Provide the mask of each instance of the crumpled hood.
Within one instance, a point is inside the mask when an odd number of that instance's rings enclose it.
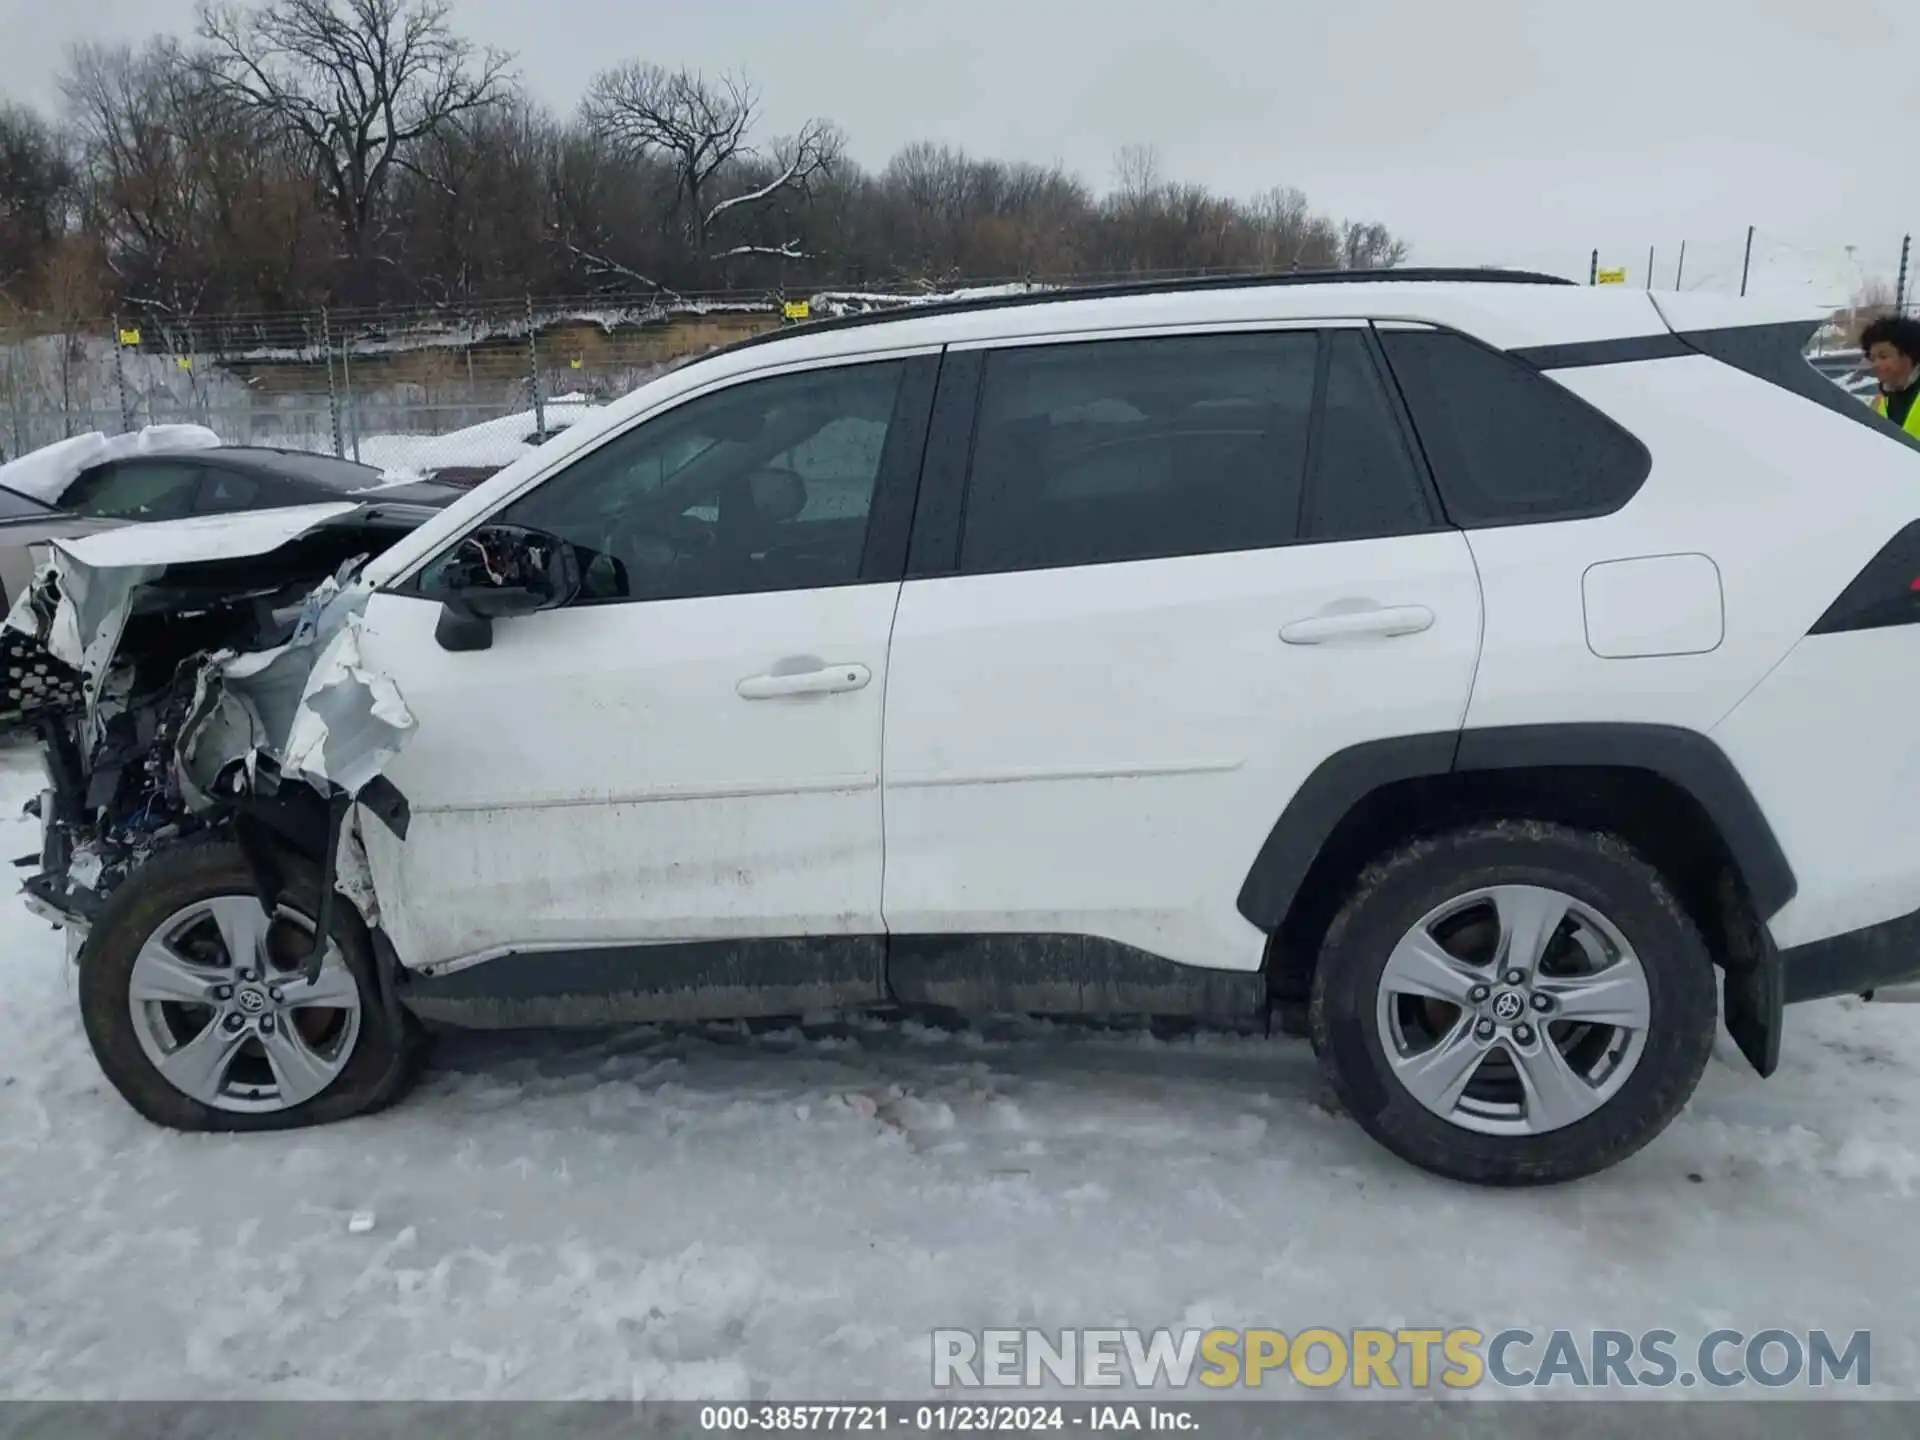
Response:
[[[316,526],[360,508],[353,502],[332,502],[299,507],[135,525],[79,538],[49,540],[53,561],[16,601],[5,624],[41,639],[54,657],[82,672],[92,683],[103,673],[116,649],[133,594],[173,565],[265,555],[312,531]],[[60,604],[51,615],[38,613],[44,604],[37,596],[50,572],[57,575]]]
[[[365,667],[360,650],[361,616],[373,587],[355,577],[360,563],[351,561],[311,590],[285,642],[256,649],[225,648],[200,655],[194,698],[175,753],[181,792],[196,809],[213,804],[216,786],[239,770],[250,784],[265,757],[282,776],[304,780],[322,793],[359,794],[410,737],[416,722],[390,677]],[[16,603],[5,624],[40,639],[52,654],[85,676],[90,728],[97,730],[110,679],[134,657],[120,654],[129,621],[147,588],[197,564],[264,558],[367,506],[344,502],[136,526],[52,545],[52,561]]]

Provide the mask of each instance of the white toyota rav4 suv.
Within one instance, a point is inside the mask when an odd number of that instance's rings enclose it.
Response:
[[[1346,1110],[1394,1153],[1440,1174],[1497,1185],[1563,1181],[1620,1161],[1663,1130],[1702,1076],[1720,1019],[1761,1074],[1776,1066],[1784,1003],[1871,990],[1920,974],[1920,452],[1803,360],[1814,320],[1728,299],[1579,287],[1519,273],[1426,271],[1145,285],[946,305],[800,327],[737,346],[656,380],[432,516],[350,505],[146,528],[68,543],[10,620],[87,674],[86,713],[42,727],[50,777],[33,905],[76,931],[84,1023],[105,1074],[144,1116],[179,1129],[261,1130],[334,1120],[389,1103],[413,1076],[422,1027],[598,1024],[862,1009],[1146,1015],[1307,1028]]]

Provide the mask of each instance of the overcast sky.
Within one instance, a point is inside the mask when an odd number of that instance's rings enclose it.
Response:
[[[1004,157],[1059,162],[1104,188],[1121,145],[1156,145],[1165,175],[1240,194],[1289,183],[1334,216],[1382,220],[1412,243],[1416,261],[1525,263],[1581,276],[1593,246],[1640,281],[1653,245],[1656,283],[1671,286],[1680,241],[1687,240],[1687,283],[1737,283],[1746,226],[1757,225],[1756,285],[1846,284],[1860,272],[1893,276],[1902,232],[1920,226],[1920,187],[1914,184],[1915,91],[1910,69],[1892,61],[1920,13],[1890,0],[1373,0],[944,0],[452,0],[453,23],[471,38],[515,52],[529,90],[569,109],[594,69],[627,57],[745,74],[762,92],[769,135],[821,114],[842,126],[857,160],[877,167],[900,143],[929,138]],[[0,94],[53,106],[61,51],[76,38],[130,38],[191,27],[193,0],[0,0]]]

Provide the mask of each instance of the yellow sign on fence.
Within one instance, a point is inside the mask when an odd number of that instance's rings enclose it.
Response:
[[[120,329],[118,333],[118,340],[120,345],[126,347],[138,347],[141,342],[141,333],[138,328]]]
[[[1598,284],[1624,284],[1626,280],[1626,270],[1622,268],[1606,269],[1598,269],[1596,279]]]
[[[787,301],[784,306],[784,316],[790,320],[807,320],[810,315],[810,305],[808,301]]]

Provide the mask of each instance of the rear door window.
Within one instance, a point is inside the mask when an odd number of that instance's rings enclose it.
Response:
[[[961,535],[960,570],[977,574],[1268,548],[1296,540],[1318,357],[1318,335],[1302,331],[1079,342],[992,351],[986,358]]]

